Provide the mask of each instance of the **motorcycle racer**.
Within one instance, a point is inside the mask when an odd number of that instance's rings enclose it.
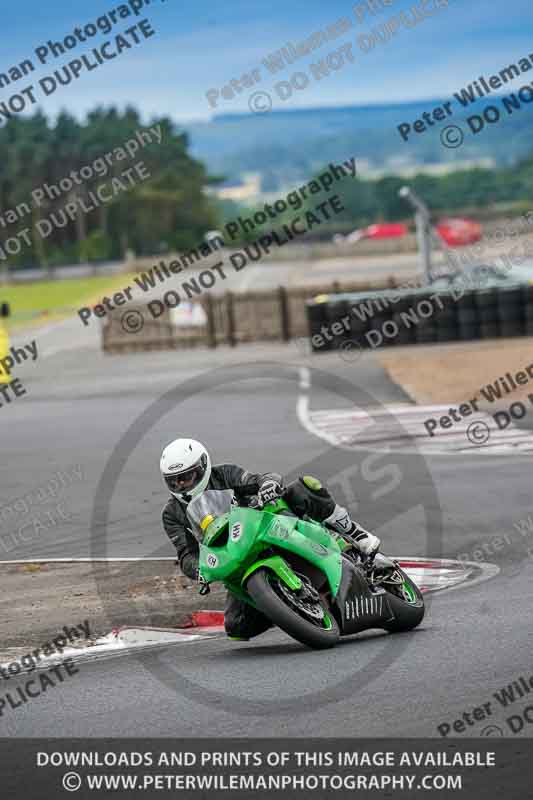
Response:
[[[246,505],[250,497],[256,496],[260,507],[282,495],[293,512],[300,517],[306,516],[325,525],[343,536],[363,555],[370,557],[376,553],[380,545],[380,539],[352,521],[346,509],[336,503],[329,491],[315,478],[304,476],[284,487],[282,477],[276,473],[252,473],[235,464],[212,465],[208,451],[201,443],[192,439],[180,438],[173,441],[164,448],[160,462],[160,471],[171,496],[163,509],[162,518],[164,530],[177,551],[178,563],[183,574],[193,580],[197,580],[199,545],[192,533],[187,515],[188,503],[207,489],[232,489],[238,505]],[[231,638],[246,640],[263,632],[272,625],[270,621],[252,606],[228,592],[225,613],[225,630]]]

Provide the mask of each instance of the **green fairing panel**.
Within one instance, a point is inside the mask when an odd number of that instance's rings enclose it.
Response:
[[[342,564],[339,556],[340,548],[335,537],[331,535],[319,524],[301,520],[297,518],[277,515],[270,519],[267,530],[262,537],[263,541],[268,542],[282,549],[288,550],[303,557],[326,574],[332,595],[336,596],[340,584],[342,569]]]
[[[290,589],[299,590],[302,586],[302,581],[294,573],[286,563],[281,556],[277,555],[256,562],[248,568],[241,580],[242,585],[244,585],[248,577],[262,567],[266,567],[279,576]]]
[[[306,522],[295,517],[271,513],[267,511],[237,507],[229,513],[229,529],[227,541],[224,545],[217,547],[216,538],[212,533],[212,528],[219,533],[222,529],[222,517],[210,524],[205,535],[204,544],[201,548],[200,563],[202,576],[209,582],[218,581],[240,585],[242,575],[258,560],[269,545],[300,555],[325,573],[332,595],[336,596],[340,584],[342,567],[339,556],[340,548],[337,539],[316,523]],[[275,504],[276,509],[286,507],[286,503],[282,501]]]

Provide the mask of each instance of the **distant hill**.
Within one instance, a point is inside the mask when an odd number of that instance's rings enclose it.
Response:
[[[367,160],[374,169],[387,168],[392,173],[401,165],[440,163],[491,157],[501,166],[513,164],[533,150],[532,127],[532,110],[527,106],[510,116],[505,115],[499,124],[489,125],[475,137],[465,124],[465,143],[458,149],[446,149],[440,142],[440,130],[447,124],[461,124],[468,115],[480,113],[485,106],[496,101],[496,95],[471,105],[466,113],[457,111],[457,101],[453,102],[454,114],[448,118],[449,122],[437,123],[434,128],[403,143],[396,126],[403,122],[413,122],[446,100],[441,99],[400,104],[322,108],[288,111],[275,111],[265,114],[222,114],[205,123],[194,123],[184,126],[190,135],[192,153],[206,162],[211,173],[222,174],[234,180],[244,172],[257,172],[261,174],[263,191],[274,191],[282,186],[305,180],[326,162],[354,156],[359,160]]]

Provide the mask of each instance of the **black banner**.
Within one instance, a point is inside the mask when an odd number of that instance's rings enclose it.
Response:
[[[533,739],[512,740],[488,737],[483,739],[458,740],[382,739],[189,739],[1,739],[1,795],[9,800],[120,797],[162,798],[166,795],[184,798],[269,798],[277,796],[287,798],[388,798],[392,797],[415,798],[431,797],[465,799],[486,797],[524,800],[532,796],[533,762]]]

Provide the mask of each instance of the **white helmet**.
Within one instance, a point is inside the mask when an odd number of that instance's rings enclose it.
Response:
[[[188,501],[204,491],[209,481],[211,474],[211,462],[208,452],[200,442],[192,439],[176,439],[166,446],[162,454],[160,462],[160,469],[164,480],[172,495],[178,499]]]

